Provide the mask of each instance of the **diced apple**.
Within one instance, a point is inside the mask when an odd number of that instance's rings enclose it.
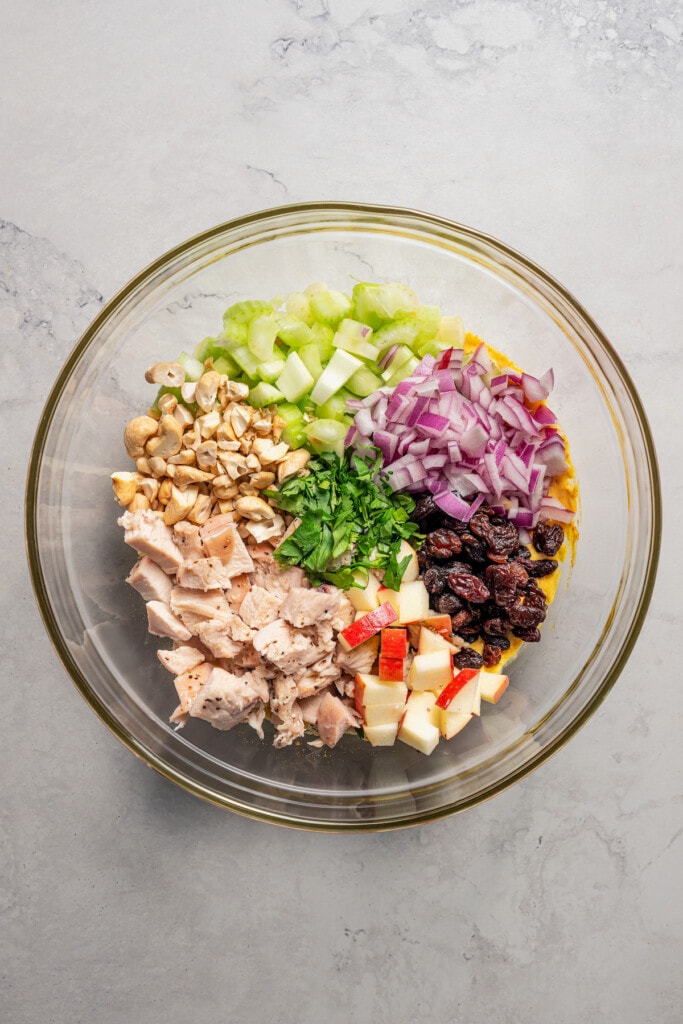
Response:
[[[479,691],[479,680],[481,673],[477,671],[477,674],[467,681],[464,686],[460,688],[444,710],[449,713],[461,713],[480,716],[481,697]]]
[[[479,691],[481,699],[487,702],[495,704],[506,690],[509,683],[509,677],[503,674],[488,672],[483,669],[480,673],[480,680]]]
[[[452,623],[451,616],[446,614],[429,614],[424,620],[423,625],[432,630],[447,637],[452,636]]]
[[[429,610],[429,594],[421,580],[416,580],[401,585],[399,593],[399,619],[402,624],[420,622],[428,616]]]
[[[430,691],[411,691],[408,695],[406,703],[406,710],[425,714],[431,723],[438,726],[439,720],[439,710],[436,706],[436,695]]]
[[[398,730],[398,739],[417,750],[428,755],[432,753],[439,741],[440,733],[439,727],[434,723],[434,718],[438,713],[435,708],[434,694],[411,694]],[[416,702],[415,697],[428,699]]]
[[[462,730],[472,719],[472,715],[458,712],[451,712],[440,710],[439,714],[440,722],[440,731],[442,736],[447,739],[450,739]]]
[[[362,712],[364,725],[375,726],[389,724],[398,724],[404,713],[406,706],[405,701],[401,701],[393,704],[371,705],[364,708]]]
[[[351,603],[356,610],[365,612],[375,610],[380,604],[378,593],[380,587],[380,583],[377,577],[371,572],[369,575],[368,582],[364,588],[352,587],[345,593]]]
[[[460,649],[448,641],[445,636],[422,626],[420,628],[418,642],[418,654],[424,654],[439,650],[447,650],[454,654]]]
[[[405,659],[407,652],[407,633],[406,629],[398,628],[388,628],[382,630],[381,637],[381,654],[387,657],[392,658]]]
[[[355,688],[354,692],[356,707],[360,714],[363,714],[363,709],[374,705],[386,705],[396,703],[405,703],[408,693],[405,682],[382,682],[377,675],[366,673],[357,673],[355,680]]]
[[[392,605],[385,601],[379,608],[367,613],[340,632],[338,636],[340,643],[345,650],[350,651],[377,634],[385,627],[397,620],[397,614]]]
[[[381,585],[378,592],[378,598],[380,602],[389,602],[395,610],[398,618],[400,614],[400,592],[391,589]]]
[[[413,658],[408,677],[408,687],[413,690],[439,690],[446,685],[452,677],[452,657],[450,651],[443,650],[422,654],[418,654]]]
[[[379,677],[383,681],[403,681],[405,673],[404,663],[404,659],[392,658],[380,654],[378,668]]]
[[[438,707],[442,709],[447,709],[453,699],[467,683],[478,675],[480,670],[472,668],[465,668],[456,673],[443,689],[439,695],[436,702]]]
[[[419,565],[416,550],[406,541],[401,539],[397,560],[399,563],[407,557],[411,559],[407,566],[402,577],[402,585],[415,581],[418,577],[419,573]]]
[[[399,722],[373,725],[364,725],[363,730],[365,736],[372,746],[393,746],[396,740],[398,732]]]

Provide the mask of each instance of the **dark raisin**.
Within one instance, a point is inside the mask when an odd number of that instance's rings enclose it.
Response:
[[[518,592],[513,603],[506,612],[512,624],[513,628],[530,629],[537,626],[545,619],[547,612],[547,607],[544,594],[533,580],[529,580],[526,586]]]
[[[453,660],[454,667],[460,670],[466,668],[471,668],[478,669],[482,667],[484,662],[483,656],[471,648],[465,648],[454,655]]]
[[[420,525],[425,532],[432,527],[432,519],[441,520],[441,511],[436,504],[431,494],[421,496],[417,499],[416,504],[411,516],[412,520]]]
[[[448,584],[452,591],[460,597],[471,603],[480,604],[488,600],[491,595],[489,590],[482,581],[476,576],[470,573],[465,573],[457,572],[450,572],[448,576]]]
[[[469,623],[472,622],[473,617],[471,612],[467,609],[463,609],[452,615],[452,629],[453,633],[459,633],[459,631]]]
[[[488,562],[486,550],[486,545],[472,534],[466,531],[462,536],[463,553],[471,562],[484,564]]]
[[[552,574],[557,568],[559,563],[553,559],[536,559],[530,561],[525,567],[529,576],[535,578],[540,578]]]
[[[485,542],[488,555],[497,559],[507,556],[519,546],[519,531],[513,523],[499,517],[482,514],[480,510],[472,518],[469,523],[471,532]]]
[[[424,574],[423,580],[425,587],[430,594],[435,595],[441,594],[445,589],[447,582],[445,575],[436,568],[430,566]]]
[[[436,602],[436,608],[441,613],[452,615],[462,610],[462,601],[454,594],[448,592],[437,597]]]
[[[495,604],[502,608],[509,608],[514,600],[519,586],[525,584],[528,578],[527,573],[521,563],[509,562],[503,565],[492,565],[487,568],[484,577],[491,590]]]
[[[483,649],[483,663],[485,667],[490,668],[498,663],[502,654],[502,648],[498,645],[496,645],[485,643]]]
[[[520,546],[516,553],[515,553],[510,557],[516,560],[527,560],[531,558],[530,550],[526,547]]]
[[[532,535],[533,545],[539,553],[552,557],[558,552],[564,540],[564,532],[562,526],[558,524],[539,523],[535,528]]]
[[[540,630],[536,627],[530,627],[525,629],[521,627],[515,627],[513,631],[516,637],[528,643],[535,643],[540,642],[541,638]]]
[[[438,529],[429,534],[426,539],[424,544],[425,554],[430,558],[441,560],[447,559],[459,554],[462,549],[462,543],[459,535],[452,530],[444,529]]]
[[[503,637],[509,628],[509,623],[504,619],[499,617],[486,619],[482,624],[482,631],[485,636],[498,637]]]

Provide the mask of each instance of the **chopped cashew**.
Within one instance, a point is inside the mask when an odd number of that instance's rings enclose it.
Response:
[[[281,484],[290,477],[298,474],[305,468],[310,458],[310,452],[302,447],[289,452],[282,461],[278,464],[277,471],[277,479],[279,484]]]
[[[183,489],[189,485],[208,482],[213,479],[213,475],[198,469],[192,466],[176,466],[173,478],[174,483],[178,488]]]
[[[235,510],[246,519],[253,521],[271,520],[275,517],[275,513],[272,507],[260,497],[248,496],[244,496],[236,499],[234,504]]]
[[[198,490],[196,486],[190,486],[186,490],[182,491],[172,484],[170,499],[166,505],[164,513],[164,522],[170,526],[183,519],[192,509],[196,502],[198,495]]]
[[[127,453],[132,460],[145,456],[145,446],[149,439],[156,435],[159,428],[159,421],[147,415],[143,415],[135,418],[128,423],[124,432],[124,443]]]
[[[111,475],[112,485],[115,496],[118,503],[123,506],[128,506],[133,499],[136,493],[138,485],[142,479],[140,473],[126,472],[118,472]]]
[[[172,393],[165,393],[164,395],[160,396],[157,402],[157,405],[162,415],[173,414],[178,404],[177,398]]]
[[[195,393],[195,400],[204,413],[209,413],[214,409],[218,388],[220,381],[220,374],[214,370],[210,370],[204,374],[196,384]]]
[[[158,362],[149,368],[144,375],[147,382],[169,387],[179,387],[185,382],[185,373],[181,366],[177,363],[172,363]]]
[[[149,455],[167,459],[180,451],[182,444],[182,432],[179,424],[172,415],[163,415],[159,424],[159,436],[147,441],[146,450]]]

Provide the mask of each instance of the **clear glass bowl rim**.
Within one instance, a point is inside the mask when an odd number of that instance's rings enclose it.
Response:
[[[25,498],[25,538],[29,570],[38,607],[52,645],[72,682],[103,723],[129,750],[164,777],[206,801],[245,816],[297,829],[332,832],[374,832],[408,827],[443,818],[494,797],[541,765],[565,745],[595,712],[617,680],[629,658],[644,623],[653,592],[660,552],[662,525],[661,490],[656,451],[645,410],[628,371],[599,326],[574,296],[559,282],[530,259],[493,236],[441,216],[406,207],[341,201],[320,201],[284,205],[257,211],[221,223],[183,241],[140,270],[102,307],[69,354],[51,390],[41,414],[29,460]],[[470,242],[500,254],[524,272],[527,282],[559,298],[586,326],[619,375],[639,425],[646,460],[652,528],[648,543],[644,581],[628,638],[601,683],[581,711],[552,740],[525,763],[486,789],[458,802],[396,820],[310,821],[262,810],[205,789],[147,749],[118,722],[91,687],[69,652],[50,602],[41,567],[37,526],[37,491],[44,448],[59,399],[75,368],[108,319],[123,305],[136,290],[193,249],[229,233],[244,232],[274,220],[295,221],[301,225],[328,217],[389,226],[394,220],[408,220],[439,235],[464,237]]]

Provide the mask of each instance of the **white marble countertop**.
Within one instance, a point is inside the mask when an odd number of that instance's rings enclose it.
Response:
[[[0,316],[4,439],[4,523],[2,804],[0,808],[0,1019],[6,1024],[157,1022],[419,1021],[510,1024],[519,1022],[673,1024],[681,1019],[683,963],[681,685],[681,541],[674,510],[683,503],[679,457],[681,379],[683,16],[678,0],[488,0],[469,2],[376,0],[122,1],[111,3],[8,1],[3,8],[0,42]],[[221,812],[181,792],[142,765],[108,733],[71,686],[46,637],[32,596],[23,552],[21,508],[27,459],[39,413],[58,368],[99,305],[150,259],[201,229],[258,208],[311,199],[353,199],[418,207],[485,230],[527,254],[567,285],[596,318],[628,366],[646,406],[660,454],[666,518],[661,570],[647,623],[620,681],[592,721],[545,766],[497,798],[452,819],[415,830],[372,836],[319,836],[280,830]]]

